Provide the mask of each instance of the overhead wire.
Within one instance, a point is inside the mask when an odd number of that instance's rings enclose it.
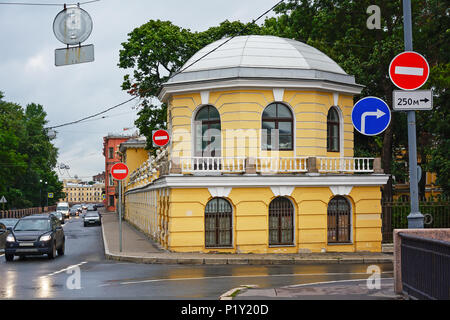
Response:
[[[249,25],[256,23],[259,19],[271,11],[285,0],[281,0],[278,2],[259,16],[257,18],[253,19],[251,23],[245,26],[236,34],[232,36],[218,46],[202,56],[198,59],[194,61],[186,67],[176,72],[168,77],[167,81],[168,81],[177,75],[201,60],[221,47],[230,41],[234,38],[240,35],[247,29]],[[137,98],[141,99],[141,97],[136,95],[132,98],[111,107],[105,110],[90,116],[74,121],[55,126],[49,127],[46,129],[53,129],[65,126],[71,125],[82,122],[88,119],[90,119],[104,113],[123,105]],[[140,92],[142,94],[147,92],[151,89],[147,89]]]

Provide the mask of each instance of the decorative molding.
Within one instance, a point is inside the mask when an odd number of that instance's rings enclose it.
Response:
[[[189,176],[169,175],[156,180],[151,184],[131,189],[126,192],[127,194],[144,191],[165,188],[209,188],[213,189],[219,187],[229,188],[282,186],[291,187],[327,187],[331,186],[336,187],[342,186],[346,187],[355,186],[381,186],[387,183],[389,175],[383,174],[377,174],[329,175],[315,174],[314,176],[305,174],[301,176],[289,175],[280,175],[273,176],[262,175],[252,176]]]
[[[279,102],[283,101],[284,93],[285,89],[283,88],[273,88],[274,101],[279,101]]]
[[[334,92],[333,94],[334,106],[338,106],[339,94],[340,93]]]
[[[291,196],[291,195],[295,188],[295,186],[272,186],[270,187],[275,197],[276,196]]]
[[[353,187],[354,186],[349,185],[345,186],[346,185],[343,185],[339,186],[331,186],[329,187],[333,195],[349,195]]]
[[[202,91],[200,92],[201,98],[201,103],[204,104],[202,105],[209,104],[209,101],[210,91],[208,90],[204,91]]]
[[[232,187],[210,187],[208,189],[212,197],[228,197],[232,189]]]

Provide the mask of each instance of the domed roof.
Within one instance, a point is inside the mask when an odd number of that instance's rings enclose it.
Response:
[[[205,92],[209,90],[241,88],[279,88],[314,89],[352,94],[357,94],[361,93],[363,86],[355,83],[354,76],[346,74],[344,70],[335,62],[322,52],[310,46],[295,40],[271,36],[249,35],[222,39],[206,46],[191,57],[180,70],[167,82],[163,86],[158,96],[161,101],[166,101],[171,95],[184,92],[201,91]]]
[[[311,46],[295,40],[273,36],[251,35],[247,36],[238,36],[229,40],[229,38],[221,39],[206,46],[191,57],[180,70],[182,71],[169,80],[167,84],[183,83],[194,81],[204,81],[231,78],[263,78],[325,80],[348,84],[355,84],[354,77],[346,74],[340,66],[324,53]]]
[[[189,67],[183,72],[188,72],[204,70],[235,67],[301,69],[312,69],[333,72],[341,74],[346,74],[341,67],[325,54],[315,48],[301,42],[295,40],[271,36],[249,35],[251,36],[238,36],[225,43],[229,38],[219,40],[206,46],[189,59],[182,69]],[[218,49],[204,57],[204,55],[218,46]],[[201,58],[203,59],[190,66],[192,63]]]

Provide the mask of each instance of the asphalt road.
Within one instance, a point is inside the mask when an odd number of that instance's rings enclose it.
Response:
[[[83,227],[82,218],[71,218],[64,226],[66,238],[66,254],[50,260],[45,257],[27,257],[23,260],[16,257],[13,262],[6,262],[3,256],[0,252],[0,299],[169,299],[218,299],[223,293],[242,285],[256,285],[262,289],[321,282],[357,279],[368,279],[367,265],[337,265],[267,266],[197,265],[193,266],[179,265],[159,265],[124,263],[105,260],[100,226]],[[382,278],[392,278],[392,265],[381,265]]]

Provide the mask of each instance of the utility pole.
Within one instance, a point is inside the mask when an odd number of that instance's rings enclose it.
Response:
[[[416,121],[415,110],[407,111],[408,142],[409,164],[410,190],[410,195],[411,213],[407,216],[408,222],[408,228],[424,228],[424,217],[419,210],[417,166],[417,153],[416,130]],[[411,0],[403,0],[404,37],[405,51],[413,51],[412,20]]]

